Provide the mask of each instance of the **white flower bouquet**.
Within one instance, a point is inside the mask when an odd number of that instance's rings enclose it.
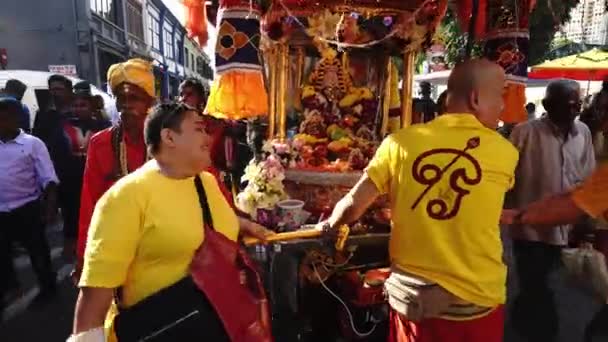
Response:
[[[258,209],[263,209],[272,211],[278,202],[287,198],[283,184],[285,168],[276,154],[267,152],[266,158],[260,161],[252,160],[246,168],[242,181],[243,183],[247,182],[247,186],[237,197],[236,203],[238,208],[242,211],[250,215],[253,219],[257,219],[258,213]]]

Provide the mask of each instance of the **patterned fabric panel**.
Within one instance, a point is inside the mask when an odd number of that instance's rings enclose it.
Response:
[[[258,71],[262,69],[259,56],[260,30],[260,19],[259,13],[254,10],[239,8],[226,9],[221,12],[221,17],[216,46],[216,71],[220,74],[233,70],[238,70],[245,71],[249,70]]]
[[[525,84],[527,76],[529,41],[529,35],[517,32],[512,32],[511,34],[507,33],[486,41],[484,56],[500,65],[505,71],[509,80]]]

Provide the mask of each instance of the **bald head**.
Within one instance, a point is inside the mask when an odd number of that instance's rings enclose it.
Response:
[[[486,59],[473,59],[461,63],[455,66],[448,80],[448,88],[447,113],[467,113],[475,115],[481,123],[488,127],[493,129],[497,127],[499,117],[503,109],[504,103],[502,98],[505,82],[505,74],[502,68],[498,65]]]
[[[579,83],[573,80],[563,79],[562,80],[558,80],[550,82],[546,89],[545,98],[546,99],[552,100],[559,97],[566,96],[570,93],[574,91],[580,91],[580,87]]]
[[[495,63],[491,62],[486,59],[475,59],[466,61],[456,65],[451,74],[448,80],[448,92],[452,98],[458,98],[464,101],[467,101],[472,92],[476,91],[479,87],[485,87],[488,82],[494,81],[500,83],[503,88],[505,78],[503,69]]]

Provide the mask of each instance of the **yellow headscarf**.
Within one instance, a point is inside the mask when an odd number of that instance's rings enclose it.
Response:
[[[145,60],[139,58],[135,58],[122,63],[118,63],[113,65],[108,69],[107,78],[110,87],[113,91],[121,84],[126,82],[137,86],[144,90],[149,95],[154,98],[156,97],[155,88],[155,80],[151,63]]]

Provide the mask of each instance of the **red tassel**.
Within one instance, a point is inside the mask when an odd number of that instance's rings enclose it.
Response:
[[[186,8],[187,12],[186,28],[188,32],[188,37],[197,39],[200,46],[205,46],[208,40],[207,20],[205,0],[183,0],[183,3]]]
[[[457,8],[457,14],[460,24],[462,32],[468,32],[472,13],[472,0],[459,0]],[[475,31],[475,38],[478,39],[482,38],[486,32],[486,18],[487,0],[479,0],[478,7],[478,11],[476,23],[474,33]]]

